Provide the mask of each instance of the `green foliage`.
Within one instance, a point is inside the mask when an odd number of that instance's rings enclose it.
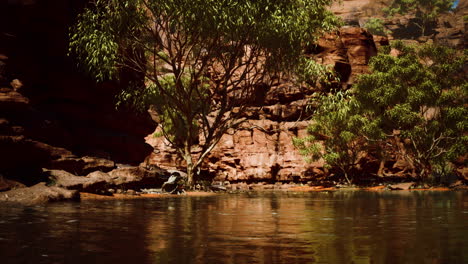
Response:
[[[390,6],[384,10],[388,15],[401,14],[414,14],[421,21],[418,25],[422,31],[422,35],[424,35],[426,26],[430,21],[435,21],[440,14],[451,10],[454,2],[454,0],[393,0]]]
[[[97,0],[80,16],[77,25],[71,29],[70,54],[76,57],[80,65],[99,81],[116,78],[123,72],[133,72],[145,77],[143,83],[133,83],[119,95],[118,105],[128,104],[144,111],[151,104],[158,114],[161,124],[162,132],[186,161],[189,175],[213,148],[227,129],[234,128],[239,124],[243,110],[252,96],[252,92],[273,76],[284,73],[295,73],[299,79],[311,82],[325,76],[331,77],[329,69],[312,62],[302,54],[305,47],[316,40],[324,32],[334,29],[341,22],[326,8],[333,0],[294,0],[290,1],[268,0],[161,0]],[[199,145],[199,154],[193,156],[193,147]]]
[[[415,14],[419,12],[423,14],[420,14],[432,19],[436,18],[440,13],[446,12],[451,10],[453,5],[455,1],[453,0],[393,0],[390,6],[384,10],[386,12],[391,15],[398,13],[400,14],[415,13]]]
[[[468,111],[466,107],[468,86],[463,70],[466,59],[466,54],[460,54],[448,48],[430,45],[426,45],[418,49],[412,47],[404,46],[401,42],[397,42],[392,47],[400,53],[397,57],[389,54],[381,54],[371,59],[370,66],[372,70],[372,74],[362,75],[354,87],[357,99],[361,106],[361,114],[372,120],[378,120],[379,134],[384,134],[405,139],[405,158],[413,165],[421,177],[425,177],[431,174],[434,166],[440,166],[466,153],[467,139],[465,135],[468,127]],[[400,131],[399,135],[395,135],[394,131]]]
[[[386,36],[389,31],[385,29],[384,23],[381,19],[377,18],[370,18],[370,19],[366,21],[365,25],[363,27],[367,29],[371,34],[376,35],[382,36]]]
[[[366,126],[367,120],[355,114],[359,107],[356,100],[347,92],[337,91],[339,92],[325,96],[318,97],[319,106],[315,111],[308,129],[309,136],[302,138],[294,138],[293,143],[299,150],[302,155],[306,156],[308,160],[316,160],[323,159],[329,167],[335,167],[340,169],[348,183],[351,183],[353,179],[350,173],[358,161],[360,155],[367,147],[362,136],[362,128]]]
[[[123,47],[127,45],[125,36],[130,32],[137,30],[139,25],[143,22],[143,17],[136,12],[134,1],[122,1],[110,0],[108,1],[95,1],[95,8],[89,8],[83,13],[79,15],[77,24],[71,29],[70,40],[70,50],[69,54],[75,56],[79,65],[84,70],[93,77],[100,81],[114,78],[118,72],[119,62],[119,53]],[[128,12],[121,12],[127,8]]]
[[[299,77],[299,80],[307,83],[312,85],[321,84],[329,85],[339,82],[339,78],[333,68],[329,65],[324,65],[320,64],[315,61],[308,58],[302,58],[297,65],[297,69],[293,72]]]
[[[117,69],[129,63],[126,59],[133,54],[126,54],[142,45],[157,44],[162,40],[151,34],[144,36],[144,31],[150,29],[141,25],[151,25],[157,16],[159,22],[167,21],[172,34],[182,33],[190,41],[201,41],[192,52],[200,51],[210,44],[209,39],[217,39],[219,44],[242,40],[251,45],[256,45],[264,50],[267,55],[267,65],[274,68],[297,69],[301,58],[302,47],[311,43],[324,32],[334,29],[341,21],[325,8],[330,4],[332,0],[296,0],[287,2],[274,0],[253,1],[217,0],[197,0],[189,1],[167,0],[163,1],[145,0],[97,0],[79,16],[78,23],[71,29],[70,44],[70,53],[78,58],[80,65],[99,81],[117,77]],[[157,56],[159,60],[164,61],[170,57]],[[237,49],[229,52],[238,52]]]
[[[382,157],[388,156],[385,150],[403,157],[413,168],[422,180],[428,180],[431,176],[446,177],[453,169],[449,163],[462,155],[466,155],[468,143],[467,131],[468,125],[468,114],[467,103],[468,85],[464,71],[467,56],[449,48],[431,45],[427,45],[417,48],[403,45],[400,41],[392,44],[393,51],[390,55],[390,49],[386,49],[380,54],[370,60],[371,74],[360,75],[352,90],[352,96],[347,92],[340,92],[319,99],[319,105],[308,128],[309,136],[294,140],[295,146],[299,148],[301,154],[312,160],[323,158],[328,165],[340,169],[347,176],[357,162],[360,154],[371,149]],[[397,142],[404,142],[403,146]]]
[[[154,132],[152,136],[154,137],[152,138],[156,138],[163,137],[164,136],[162,132]]]

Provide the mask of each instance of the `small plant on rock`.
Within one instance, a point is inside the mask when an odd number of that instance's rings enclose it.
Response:
[[[363,27],[368,30],[371,34],[381,36],[385,36],[390,32],[385,28],[384,24],[384,21],[378,18],[369,18],[371,19],[367,20]]]

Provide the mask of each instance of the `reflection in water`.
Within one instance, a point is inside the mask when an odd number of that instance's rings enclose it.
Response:
[[[468,196],[466,192],[393,192],[383,193],[361,192],[338,192],[334,193],[249,193],[237,195],[222,195],[211,197],[175,197],[166,199],[118,201],[84,201],[80,203],[64,203],[33,207],[0,207],[0,254],[2,263],[356,263],[468,263]]]

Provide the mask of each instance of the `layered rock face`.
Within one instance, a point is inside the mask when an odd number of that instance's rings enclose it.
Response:
[[[365,0],[346,0],[333,2],[331,9],[336,15],[340,16],[347,25],[364,27],[369,18],[379,18],[383,21],[385,26],[389,31],[389,39],[400,39],[415,43],[424,43],[430,41],[455,48],[462,49],[466,47],[467,39],[465,18],[468,12],[468,0],[460,0],[456,8],[448,13],[440,15],[435,23],[428,23],[424,36],[422,36],[421,28],[417,26],[417,22],[414,14],[395,15],[392,17],[387,17],[383,12],[383,8],[387,7],[391,4],[392,0],[381,0],[377,1]]]
[[[216,180],[243,181],[287,181],[298,180],[305,181],[325,174],[322,162],[307,163],[294,147],[292,141],[294,137],[305,137],[308,122],[303,120],[307,117],[305,110],[311,96],[317,88],[301,87],[286,82],[274,87],[268,87],[263,98],[263,102],[259,102],[260,107],[251,107],[247,115],[249,119],[239,131],[225,135],[209,157],[207,166],[204,173],[208,173]],[[336,34],[330,34],[320,40],[314,54],[310,54],[322,63],[331,65],[338,71],[345,87],[351,83],[356,75],[366,72],[369,59],[378,52],[372,36],[362,29],[355,27],[344,27]],[[146,141],[155,147],[155,152],[150,157],[149,162],[164,167],[169,168],[182,164],[181,160],[177,160],[175,153],[162,138],[156,138],[150,135]],[[379,44],[385,44],[384,40],[379,39]]]
[[[146,137],[154,149],[144,142],[144,138],[156,128],[147,114],[137,114],[124,110],[115,111],[114,97],[120,88],[114,83],[106,83],[98,86],[81,74],[67,56],[68,27],[74,22],[88,0],[10,0],[0,2],[0,189],[4,190],[33,184],[49,179],[42,172],[42,168],[62,170],[78,175],[89,175],[96,170],[107,172],[116,168],[116,163],[139,164],[151,153],[145,162],[167,168],[180,167],[182,163],[162,138]],[[240,131],[225,135],[210,157],[203,172],[219,180],[242,181],[276,181],[307,180],[327,174],[321,162],[306,163],[291,143],[293,137],[306,135],[307,122],[305,108],[316,88],[301,87],[285,82],[275,87],[266,87],[260,101],[248,111],[249,120]],[[332,65],[339,74],[345,88],[351,86],[357,75],[366,72],[369,59],[378,52],[376,47],[389,44],[386,38],[372,36],[358,26],[362,26],[369,17],[381,14],[382,9],[390,1],[346,0],[334,4],[331,9],[351,26],[343,27],[338,33],[324,36],[310,55],[322,63]],[[468,6],[468,0],[461,0],[457,9],[450,15],[442,16],[430,36],[419,40],[425,42],[428,38],[457,47],[464,47],[466,40],[464,16]],[[401,33],[407,32],[411,17],[402,16],[386,22],[387,27]],[[115,180],[106,178],[106,184],[119,185]],[[129,170],[128,175],[140,175]],[[408,36],[417,39],[415,35]]]
[[[346,24],[356,26],[363,26],[365,22],[366,18],[378,15],[382,15],[382,8],[388,5],[391,0],[381,0],[377,1],[373,0],[344,0],[342,1],[334,1],[331,7],[331,9],[337,16],[341,17]]]
[[[207,165],[202,174],[208,174],[216,180],[243,181],[288,181],[297,180],[304,181],[313,180],[329,174],[323,167],[323,162],[307,163],[294,147],[292,143],[292,138],[305,136],[307,127],[305,109],[310,97],[317,88],[298,87],[287,82],[275,87],[268,87],[265,92],[263,102],[258,103],[262,107],[253,107],[246,115],[250,117],[241,130],[225,135],[208,159]],[[378,46],[389,45],[389,39],[401,39],[411,43],[434,42],[461,49],[466,46],[466,34],[464,18],[467,11],[468,1],[461,0],[456,9],[449,14],[442,15],[425,36],[421,37],[420,31],[414,29],[414,15],[400,15],[390,18],[385,17],[382,9],[390,4],[390,0],[373,1],[361,0],[336,1],[331,8],[333,12],[342,18],[347,26],[341,29],[338,34],[330,34],[322,37],[313,52],[313,57],[321,63],[331,65],[339,73],[343,88],[349,88],[355,81],[357,76],[367,72],[369,59],[376,54]],[[147,161],[167,168],[182,167],[184,161],[178,160],[176,154],[163,139],[149,136],[146,141],[156,148]],[[388,37],[372,36],[361,28],[370,17],[378,17],[385,21],[385,26],[393,32]],[[366,164],[363,164],[362,169],[377,172],[379,163],[371,157],[366,157]],[[389,170],[401,172],[406,169],[397,167],[400,161],[396,160],[394,165],[390,165]]]
[[[138,114],[125,110],[116,111],[114,98],[119,89],[117,83],[108,83],[97,86],[93,81],[81,74],[67,54],[68,44],[68,29],[75,21],[77,15],[88,1],[38,0],[0,1],[0,175],[31,185],[43,179],[39,177],[42,168],[61,169],[81,176],[96,170],[108,171],[115,168],[115,163],[139,164],[153,149],[144,142],[144,137],[153,131],[155,125],[147,114]]]

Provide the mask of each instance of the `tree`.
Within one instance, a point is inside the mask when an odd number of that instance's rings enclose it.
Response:
[[[294,143],[303,155],[313,160],[324,159],[327,165],[341,170],[346,180],[351,183],[353,179],[352,170],[364,152],[371,152],[384,159],[390,152],[405,159],[420,180],[426,180],[432,175],[443,173],[448,167],[447,163],[467,154],[468,138],[467,134],[468,122],[468,113],[467,104],[468,86],[464,66],[467,58],[466,54],[444,47],[428,45],[418,48],[406,46],[400,42],[396,42],[384,49],[382,53],[372,58],[369,64],[372,73],[360,75],[352,90],[345,92],[339,91],[334,94],[321,97],[308,129],[309,137],[294,139]]]
[[[379,124],[367,130],[369,138],[379,139],[388,138],[397,138],[404,143],[404,148],[393,146],[393,151],[402,155],[414,168],[422,180],[426,179],[437,170],[444,167],[447,162],[466,154],[468,143],[467,131],[468,123],[467,95],[468,87],[464,66],[466,62],[466,54],[444,47],[428,45],[418,48],[406,46],[399,42],[392,44],[393,51],[391,55],[389,47],[383,53],[370,59],[370,67],[373,73],[361,75],[353,88],[360,108],[360,115]]]
[[[421,29],[421,35],[423,36],[426,34],[426,30],[428,23],[435,21],[440,14],[451,10],[454,4],[455,0],[393,0],[390,6],[384,10],[387,14],[392,15],[399,13],[400,14],[405,14],[409,13],[414,14],[419,21],[416,25]]]
[[[295,0],[291,1],[269,0],[164,0],[160,1],[144,0],[98,0],[85,10],[72,30],[70,46],[72,54],[77,57],[80,65],[100,81],[116,77],[123,71],[130,71],[145,79],[122,91],[120,103],[127,103],[144,110],[151,104],[158,114],[161,132],[185,161],[189,185],[193,184],[195,171],[200,167],[204,159],[216,145],[227,130],[236,127],[242,120],[243,113],[252,97],[253,91],[282,73],[301,72],[313,78],[314,73],[323,73],[323,68],[301,56],[303,49],[325,31],[333,29],[340,21],[326,8],[332,0]]]
[[[367,120],[359,115],[357,115],[358,103],[349,91],[339,91],[334,93],[320,96],[315,100],[318,106],[314,111],[312,119],[307,131],[309,135],[303,138],[293,138],[293,144],[307,160],[318,160],[323,159],[328,167],[339,169],[347,183],[351,184],[354,178],[353,171],[362,155],[367,150],[368,145],[363,134],[363,129],[367,124]]]

